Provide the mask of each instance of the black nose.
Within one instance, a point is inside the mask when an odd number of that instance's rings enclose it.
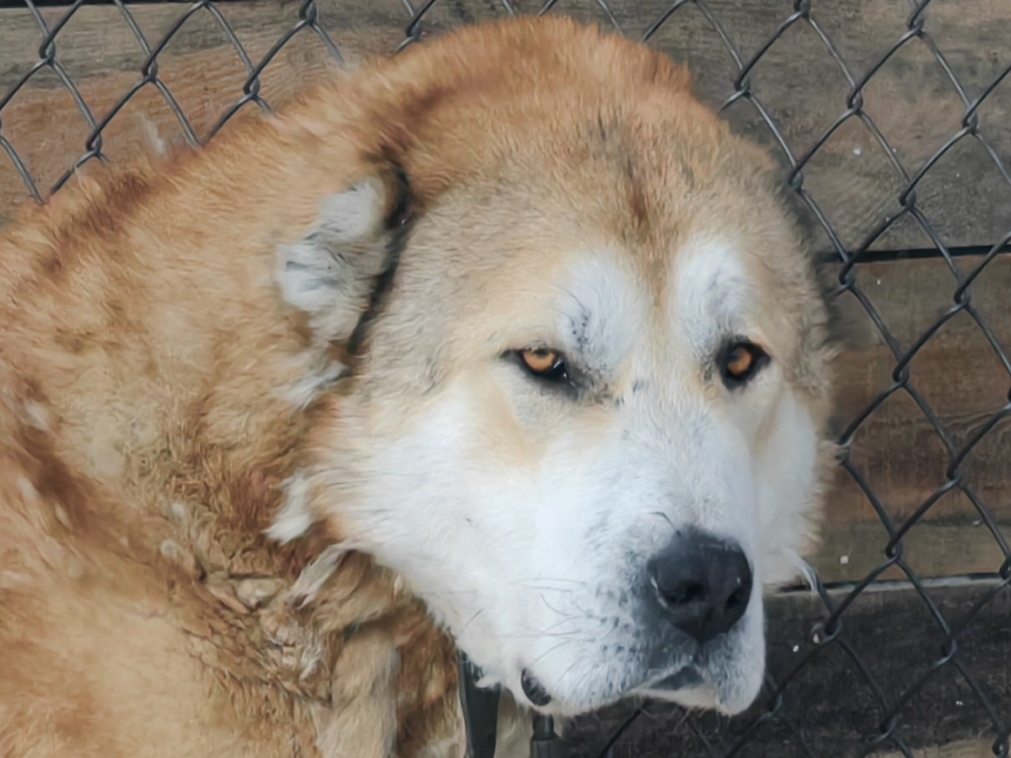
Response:
[[[738,544],[695,531],[680,536],[650,563],[651,581],[656,591],[663,613],[671,624],[701,644],[722,633],[729,631],[744,615],[751,595],[753,576],[748,560]]]

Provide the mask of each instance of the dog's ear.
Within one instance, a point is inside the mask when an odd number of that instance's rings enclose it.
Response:
[[[391,166],[355,183],[343,192],[321,199],[316,223],[305,237],[278,250],[275,269],[275,278],[285,301],[308,315],[310,327],[317,338],[330,342],[349,343],[376,306],[376,302],[388,285],[396,265],[400,245],[413,211],[407,179],[401,170]]]

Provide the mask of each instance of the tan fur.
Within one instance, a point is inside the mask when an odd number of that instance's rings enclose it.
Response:
[[[332,576],[312,562],[342,534],[339,516],[305,538],[280,547],[264,535],[281,503],[281,484],[333,438],[327,413],[340,396],[332,393],[303,412],[283,396],[316,364],[343,357],[315,339],[305,317],[280,302],[271,281],[274,251],[307,235],[322,199],[375,176],[395,195],[392,165],[406,168],[417,213],[468,181],[483,181],[501,146],[526,141],[504,182],[527,181],[531,202],[561,205],[589,201],[586,213],[646,251],[634,264],[651,269],[656,288],[665,286],[663,256],[693,215],[734,213],[741,235],[758,228],[770,240],[761,202],[737,203],[765,181],[760,163],[738,149],[728,130],[692,99],[686,74],[660,55],[567,21],[544,19],[469,30],[318,88],[276,118],[227,131],[199,154],[186,152],[75,180],[44,208],[28,210],[0,236],[0,675],[0,756],[411,756],[458,736],[454,648],[393,576],[356,552],[334,558]],[[592,139],[574,140],[586,122],[580,94],[589,80],[642,119],[641,127],[616,132],[598,149]],[[683,132],[685,176],[665,176],[639,159],[651,152],[652,122]],[[500,293],[470,292],[467,308],[493,319],[498,298],[534,297],[521,281]],[[489,235],[506,226],[522,239],[522,207],[483,218]],[[509,109],[533,75],[544,83],[529,112]],[[812,402],[821,402],[820,370],[796,360],[797,382],[810,381]],[[549,256],[526,255],[524,277],[533,281],[554,264]],[[535,454],[503,421],[503,434],[518,460]],[[481,140],[456,124],[463,110],[481,114]],[[583,168],[559,195],[554,173],[580,162]],[[723,187],[723,193],[693,198],[692,184]],[[477,349],[457,334],[447,355]],[[527,72],[522,78],[501,75],[505,60]]]

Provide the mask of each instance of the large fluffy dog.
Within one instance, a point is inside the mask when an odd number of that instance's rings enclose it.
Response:
[[[0,752],[4,756],[398,756],[454,754],[460,750],[455,645],[523,707],[568,716],[638,693],[737,713],[756,697],[764,666],[761,586],[791,577],[809,537],[826,447],[821,440],[828,400],[826,311],[812,267],[776,198],[768,162],[693,98],[686,73],[658,53],[568,21],[541,19],[466,29],[322,87],[276,117],[233,130],[206,149],[80,181],[3,232],[0,251]]]

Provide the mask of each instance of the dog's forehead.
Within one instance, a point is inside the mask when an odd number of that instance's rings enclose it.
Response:
[[[740,332],[754,318],[756,299],[762,296],[758,257],[736,238],[733,219],[723,217],[724,233],[712,233],[691,213],[660,207],[653,209],[653,233],[637,237],[627,233],[629,208],[617,199],[596,196],[589,212],[557,195],[516,187],[513,191],[491,187],[485,196],[472,188],[456,194],[417,235],[401,266],[412,271],[411,280],[425,280],[448,294],[438,307],[459,309],[469,341],[484,332],[514,343],[526,338],[559,340],[557,347],[581,353],[596,367],[611,369],[633,345],[659,350],[676,342],[695,353],[710,352],[714,343]],[[477,218],[460,206],[486,208],[480,224],[460,226],[460,218]],[[411,292],[423,292],[426,288],[411,284]],[[485,323],[486,329],[473,330],[476,323]]]
[[[602,247],[576,245],[562,256],[564,262],[548,269],[531,267],[530,272],[546,276],[535,289],[538,293],[530,300],[518,298],[507,284],[500,291],[505,308],[550,315],[552,330],[560,341],[559,347],[579,353],[602,372],[616,368],[633,347],[665,349],[661,346],[690,349],[693,353],[709,352],[718,342],[753,325],[753,309],[756,285],[748,257],[730,238],[711,235],[694,235],[679,244],[671,244],[664,256],[616,242]],[[516,269],[524,270],[522,259]]]
[[[577,204],[585,212],[620,227],[628,235],[648,234],[658,216],[674,219],[673,205],[685,207],[693,196],[718,195],[728,181],[736,183],[735,174],[754,173],[733,133],[678,80],[644,78],[632,63],[631,56],[615,56],[613,70],[603,72],[598,65],[574,68],[571,49],[555,64],[539,60],[518,68],[514,66],[484,80],[434,100],[411,126],[412,146],[403,159],[422,206],[437,204],[447,189],[464,184],[479,187],[487,182],[503,188],[518,187],[554,199],[553,206]]]
[[[746,318],[768,311],[775,287],[747,286],[763,275],[755,262],[771,255],[791,260],[795,242],[785,230],[759,161],[710,110],[701,105],[668,61],[616,41],[596,42],[498,69],[470,75],[426,101],[411,125],[411,141],[403,163],[422,212],[401,261],[394,300],[411,293],[439,293],[437,318],[453,336],[454,355],[513,348],[527,340],[561,339],[563,348],[598,352],[597,363],[609,367],[628,343],[668,343],[668,333],[682,337],[695,352],[706,350]],[[416,310],[428,306],[411,301],[401,309],[405,335]],[[591,51],[608,50],[609,63],[603,66]]]

